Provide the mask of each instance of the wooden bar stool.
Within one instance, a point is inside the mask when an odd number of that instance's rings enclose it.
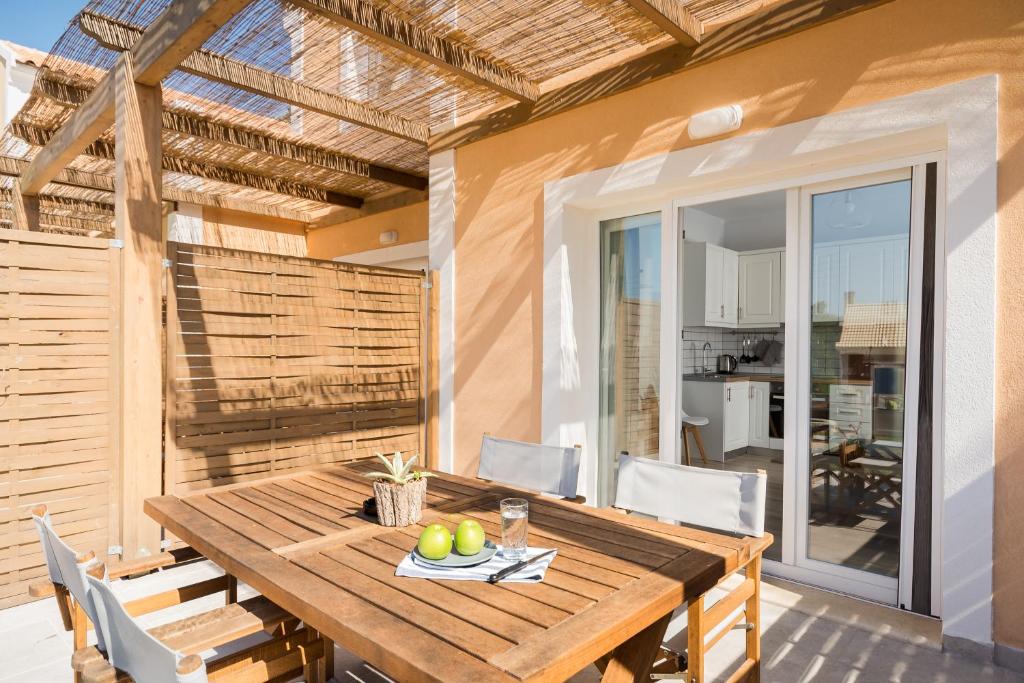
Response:
[[[709,419],[705,417],[699,417],[689,416],[684,412],[682,416],[682,425],[681,436],[684,448],[685,458],[685,464],[690,467],[691,463],[690,449],[687,435],[691,434],[699,452],[703,464],[708,465],[700,428],[709,424]]]

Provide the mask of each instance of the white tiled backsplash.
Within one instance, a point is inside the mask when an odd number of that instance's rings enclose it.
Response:
[[[748,353],[752,353],[757,341],[764,339],[769,341],[776,340],[783,344],[783,351],[776,365],[768,366],[760,362],[751,364],[740,363],[736,371],[753,374],[784,374],[785,333],[783,329],[774,332],[748,332],[709,327],[685,327],[683,331],[681,347],[681,364],[683,374],[701,372],[702,350],[705,342],[710,342],[712,350],[707,353],[708,361],[708,369],[714,371],[717,367],[717,356],[723,354],[734,355],[738,361],[743,353],[743,339],[754,340],[755,344],[748,345]]]

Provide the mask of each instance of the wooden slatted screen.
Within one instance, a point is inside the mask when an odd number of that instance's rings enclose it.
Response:
[[[28,601],[27,585],[47,572],[30,510],[36,504],[47,503],[57,532],[78,550],[93,549],[102,558],[118,533],[115,446],[112,439],[117,390],[113,361],[117,311],[111,283],[118,282],[119,252],[108,247],[108,240],[15,230],[0,229],[0,512],[0,608]]]
[[[175,243],[168,244],[171,265],[168,290],[167,363],[174,373],[168,373],[165,491],[172,492],[261,478],[281,472],[370,456],[377,452],[424,452],[424,404],[421,380],[424,300],[423,273]]]

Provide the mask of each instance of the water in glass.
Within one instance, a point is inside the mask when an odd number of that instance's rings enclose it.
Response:
[[[519,561],[526,557],[528,529],[528,504],[526,500],[511,498],[502,500],[500,504],[501,509],[502,541],[502,556],[510,560]]]

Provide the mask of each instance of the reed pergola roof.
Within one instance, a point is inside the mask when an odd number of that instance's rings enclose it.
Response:
[[[15,175],[22,176],[26,193],[47,196],[39,211],[74,228],[92,219],[71,220],[75,201],[96,214],[97,223],[108,222],[115,146],[107,78],[123,51],[159,51],[143,55],[146,74],[162,86],[163,199],[234,208],[322,225],[425,199],[429,152],[450,148],[622,91],[679,70],[877,4],[885,0],[89,0],[40,66],[30,99],[13,120],[0,147],[0,173],[9,177],[0,190],[0,214]],[[209,24],[190,31],[175,24],[195,19]],[[160,43],[158,33],[178,36],[175,44]]]

